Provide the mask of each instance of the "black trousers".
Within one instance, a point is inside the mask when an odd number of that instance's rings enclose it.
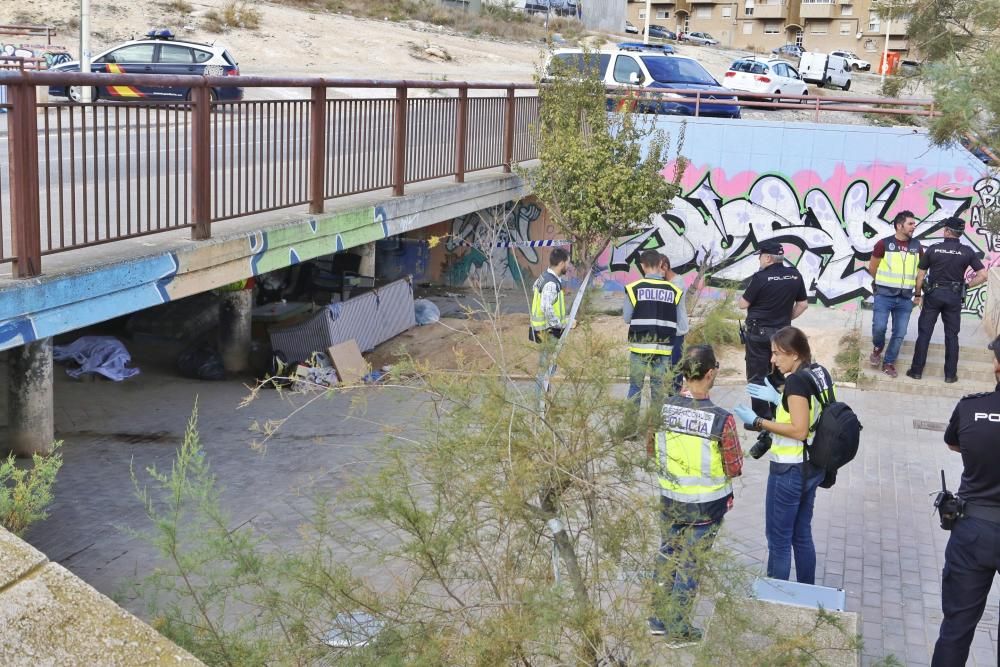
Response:
[[[953,529],[945,552],[945,563],[942,574],[942,607],[943,617],[932,660],[932,667],[962,667],[966,664],[977,625],[983,614],[994,576],[1000,568],[1000,523],[969,517],[958,519]]]
[[[944,369],[945,377],[956,377],[959,352],[958,339],[961,323],[962,297],[960,293],[940,288],[936,288],[925,295],[918,321],[918,335],[915,346],[911,367],[916,373],[922,373],[926,362],[929,344],[939,315],[943,321],[945,337],[945,358]]]
[[[749,383],[763,385],[765,380],[771,373],[771,344],[769,338],[753,336],[748,336],[745,344],[746,378]],[[759,416],[769,420],[774,419],[775,406],[769,402],[758,399],[751,399],[751,405],[754,412]],[[771,375],[770,380],[772,385],[776,385],[775,377]]]

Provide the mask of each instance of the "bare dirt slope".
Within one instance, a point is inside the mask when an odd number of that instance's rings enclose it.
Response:
[[[416,22],[401,23],[313,11],[279,3],[251,3],[261,14],[260,29],[231,29],[221,35],[205,30],[205,13],[223,8],[227,0],[161,0],[125,3],[92,2],[92,51],[96,52],[154,28],[169,27],[181,38],[226,44],[239,61],[244,74],[324,75],[329,77],[398,78],[530,82],[544,50],[541,43],[499,41],[488,37],[455,35],[437,26]],[[5,23],[53,24],[60,30],[55,42],[66,46],[75,55],[79,53],[78,0],[36,0],[5,17]],[[734,59],[749,53],[729,49],[676,44],[677,53],[697,58],[718,79]],[[880,84],[877,75],[856,74],[850,95],[876,95]],[[779,120],[809,120],[809,112],[766,110],[749,111],[749,116]],[[428,44],[441,47],[452,59],[445,61],[422,54]],[[868,122],[859,114],[838,113],[837,122]],[[814,89],[819,96],[840,96],[840,91]],[[609,35],[607,46],[627,36]],[[273,95],[275,91],[255,91],[252,95]],[[187,2],[190,12],[177,9]]]

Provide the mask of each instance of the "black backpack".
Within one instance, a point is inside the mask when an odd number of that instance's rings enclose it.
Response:
[[[820,416],[810,429],[812,437],[804,449],[804,455],[812,467],[824,470],[827,474],[820,486],[824,488],[830,488],[836,483],[837,470],[855,458],[860,444],[860,434],[863,427],[853,409],[844,402],[829,399],[834,398],[829,392],[823,390],[815,374],[816,369],[822,372],[828,387],[832,387],[832,381],[827,371],[818,365],[803,370],[822,409]]]

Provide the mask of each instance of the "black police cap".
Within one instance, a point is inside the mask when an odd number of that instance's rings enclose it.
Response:
[[[950,217],[944,220],[944,225],[950,230],[955,232],[960,233],[964,232],[966,225],[965,221],[960,218],[956,217]]]
[[[767,240],[759,242],[757,246],[757,254],[766,254],[782,256],[784,255],[784,250],[782,244],[776,241]]]

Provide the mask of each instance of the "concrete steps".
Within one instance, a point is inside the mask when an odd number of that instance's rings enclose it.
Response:
[[[959,382],[952,384],[944,384],[944,344],[932,343],[929,347],[927,360],[920,382],[904,375],[912,360],[914,341],[904,341],[895,365],[900,376],[894,379],[883,374],[880,369],[872,368],[868,363],[868,357],[872,349],[871,337],[863,337],[861,344],[861,372],[860,385],[866,389],[921,395],[960,397],[970,393],[992,391],[996,384],[990,352],[983,348],[960,346],[958,368]]]

